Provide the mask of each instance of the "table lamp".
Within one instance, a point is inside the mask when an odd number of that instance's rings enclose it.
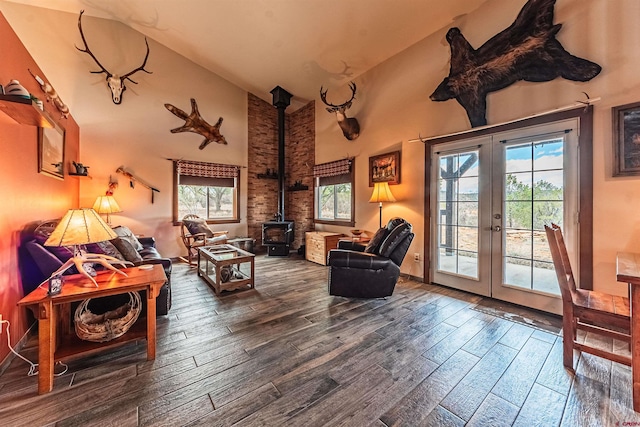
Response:
[[[115,268],[112,264],[119,264],[123,266],[133,263],[120,260],[114,257],[102,254],[92,254],[83,252],[79,246],[86,244],[110,240],[119,236],[111,229],[93,209],[71,209],[65,214],[44,244],[46,246],[73,246],[74,256],[68,260],[56,271],[51,276],[59,275],[75,264],[79,273],[83,274],[97,286],[97,282],[83,267],[83,263],[97,263],[127,277],[126,273]]]
[[[374,189],[371,197],[369,201],[371,203],[379,202],[379,218],[380,216],[379,224],[379,228],[382,228],[382,202],[396,202],[396,200],[391,192],[389,187],[388,182],[376,182],[374,185]]]
[[[123,212],[112,195],[106,195],[104,196],[99,196],[96,200],[93,206],[93,210],[100,214],[106,214],[106,223],[111,226],[110,214],[114,213]]]

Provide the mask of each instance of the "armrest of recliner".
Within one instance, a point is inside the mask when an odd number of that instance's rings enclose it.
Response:
[[[366,246],[358,242],[349,241],[345,240],[339,240],[338,243],[338,249],[350,250],[360,252],[364,252]]]
[[[329,265],[333,267],[344,268],[351,268],[376,270],[383,269],[393,262],[389,259],[375,254],[355,251],[339,249],[334,249],[329,251],[327,260]]]

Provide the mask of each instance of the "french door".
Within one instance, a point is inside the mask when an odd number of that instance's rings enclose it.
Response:
[[[432,264],[431,278],[432,282],[550,312],[561,313],[560,293],[544,230],[544,224],[557,223],[563,228],[572,264],[577,267],[578,167],[577,118],[553,123],[432,146],[432,240],[431,244]]]

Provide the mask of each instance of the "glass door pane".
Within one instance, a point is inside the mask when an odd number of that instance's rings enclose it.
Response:
[[[479,238],[478,227],[479,163],[478,159],[479,151],[474,150],[468,152],[451,154],[441,156],[439,160],[438,177],[438,202],[439,212],[437,216],[437,224],[439,248],[437,253],[438,259],[438,269],[442,271],[466,276],[478,279],[478,242]]]
[[[434,196],[432,200],[432,238],[433,270],[431,276],[432,282],[448,286],[486,296],[490,296],[491,274],[491,235],[490,228],[491,186],[490,172],[491,158],[491,142],[485,137],[444,144],[432,148],[433,167],[431,192]]]
[[[505,162],[503,181],[504,207],[503,284],[515,286],[520,288],[559,295],[559,288],[551,260],[543,224],[555,223],[562,226],[564,214],[563,202],[564,186],[563,171],[564,137],[555,137],[550,139],[540,138],[525,142],[506,145],[504,152]]]

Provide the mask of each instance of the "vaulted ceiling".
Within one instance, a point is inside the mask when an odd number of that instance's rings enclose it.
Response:
[[[318,97],[319,88],[340,86],[443,27],[453,26],[457,20],[489,0],[170,0],[6,0],[19,3],[77,14],[82,8],[87,15],[119,21],[180,53],[196,63],[244,89],[265,98],[273,87],[280,85],[294,95],[294,108]]]

